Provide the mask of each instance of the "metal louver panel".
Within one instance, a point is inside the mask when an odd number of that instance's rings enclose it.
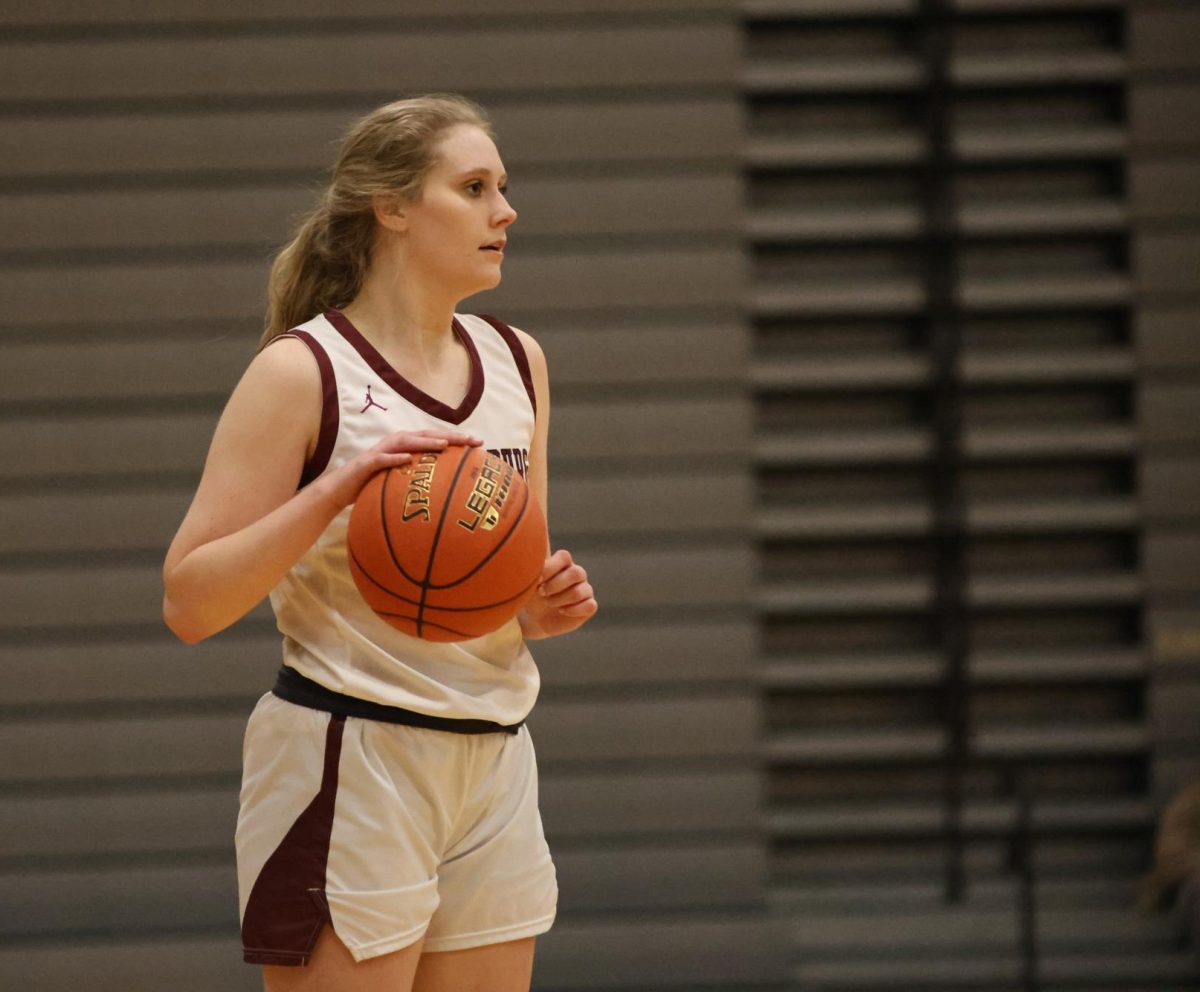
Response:
[[[1140,632],[1144,590],[1139,572],[1129,230],[1124,175],[1125,14],[1121,2],[959,0],[955,5],[895,0],[745,0],[748,234],[755,261],[753,292],[760,632],[776,902],[793,926],[794,980],[805,989],[932,987],[1010,988],[1029,974],[1033,947],[1042,973],[1123,989],[1132,975],[1182,982],[1189,966],[1151,925],[1134,923],[1132,903],[1153,813],[1147,799],[1146,660]],[[945,620],[945,521],[930,486],[948,441],[939,424],[937,322],[953,319],[959,351],[950,368],[961,418],[954,431],[962,533],[962,682],[955,693]],[[963,901],[946,903],[946,763],[956,748],[947,699],[961,696],[967,749],[960,789]],[[951,42],[944,69],[945,236],[931,230],[928,184],[936,179],[928,120],[937,84],[925,43],[937,11]],[[1017,826],[1031,837],[1038,912],[1018,913],[1029,892],[1012,873],[1011,846]],[[952,269],[940,288],[927,269],[930,250],[947,250]],[[1107,915],[1095,916],[1088,892],[1108,883]],[[1031,800],[1026,824],[1013,779],[1018,767]]]

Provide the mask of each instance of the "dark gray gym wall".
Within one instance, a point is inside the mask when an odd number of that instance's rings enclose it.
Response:
[[[536,647],[546,686],[532,723],[542,766],[544,816],[561,874],[561,922],[539,945],[536,985],[550,989],[770,988],[784,977],[781,943],[766,920],[754,628],[747,601],[753,579],[740,160],[739,23],[729,0],[525,0],[485,9],[467,0],[346,0],[331,20],[329,3],[168,0],[156,4],[16,1],[0,9],[0,173],[0,296],[4,298],[0,494],[0,671],[7,686],[0,740],[0,987],[134,989],[149,976],[173,991],[258,988],[257,970],[239,963],[232,851],[242,725],[278,665],[277,637],[265,609],[194,649],[174,644],[159,618],[161,557],[194,487],[217,414],[258,338],[267,263],[332,160],[341,130],[360,113],[403,94],[449,88],[476,97],[494,113],[518,211],[503,289],[477,304],[538,335],[549,355],[554,391],[551,510],[556,545],[570,547],[591,571],[603,610],[585,633]]]

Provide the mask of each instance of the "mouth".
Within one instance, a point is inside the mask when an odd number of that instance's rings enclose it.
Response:
[[[480,250],[497,252],[497,253],[502,254],[506,243],[506,239],[502,239],[487,245],[481,246]]]

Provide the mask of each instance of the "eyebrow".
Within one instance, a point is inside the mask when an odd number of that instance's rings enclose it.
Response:
[[[488,167],[477,167],[460,173],[456,178],[463,179],[480,174],[490,177],[494,174]],[[506,172],[499,177],[499,183],[504,184],[508,178]]]

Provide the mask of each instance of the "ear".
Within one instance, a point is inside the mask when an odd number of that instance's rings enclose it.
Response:
[[[373,199],[373,211],[377,222],[380,227],[393,232],[401,232],[407,229],[407,222],[406,203],[400,196],[377,194]]]

